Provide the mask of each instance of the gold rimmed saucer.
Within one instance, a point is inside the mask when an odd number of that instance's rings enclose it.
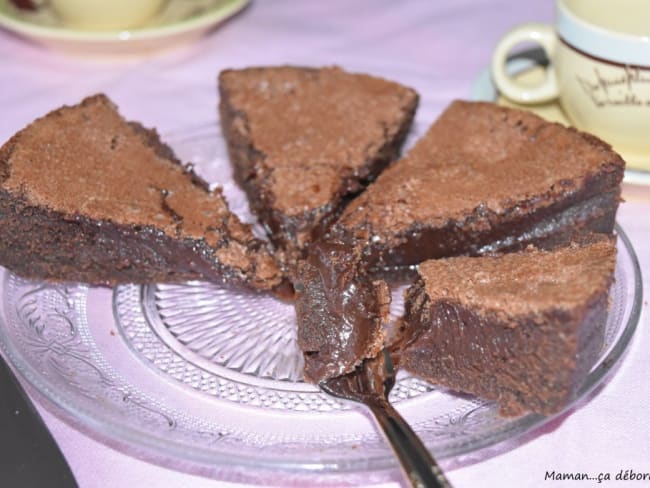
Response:
[[[15,33],[49,47],[83,53],[131,54],[146,52],[169,46],[179,45],[180,41],[195,39],[244,8],[251,0],[199,0],[190,2],[179,0],[170,0],[162,10],[146,25],[134,29],[110,31],[91,31],[67,27],[54,11],[46,5],[33,12],[19,9],[13,6],[9,0],[0,0],[0,26]]]

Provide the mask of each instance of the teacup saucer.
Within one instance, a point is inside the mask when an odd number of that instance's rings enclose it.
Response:
[[[0,0],[0,26],[44,45],[71,51],[117,53],[130,53],[154,50],[169,45],[178,45],[179,41],[188,40],[198,37],[221,22],[243,9],[251,0],[195,0],[190,2],[181,0],[170,0],[166,5],[148,24],[134,29],[114,31],[97,31],[83,30],[66,26],[54,11],[46,5],[34,12],[21,10],[13,6],[9,0]]]
[[[531,105],[521,105],[504,98],[498,91],[492,80],[488,67],[476,78],[471,91],[471,98],[475,100],[492,101],[504,106],[512,107],[531,111],[550,121],[562,123],[564,125],[572,125],[558,103],[554,101],[548,103]],[[513,57],[508,63],[508,71],[521,83],[535,85],[545,77],[545,69],[528,53]],[[647,161],[642,161],[632,155],[622,153],[621,156],[625,159],[627,167],[624,181],[628,183],[650,185],[650,167]]]

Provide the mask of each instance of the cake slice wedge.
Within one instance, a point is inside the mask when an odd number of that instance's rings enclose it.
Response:
[[[347,202],[379,174],[397,155],[410,127],[419,98],[414,90],[393,82],[362,74],[353,74],[336,67],[312,68],[282,66],[223,71],[219,77],[220,117],[236,179],[247,193],[252,210],[267,229],[270,237],[277,247],[287,252],[289,262],[300,256],[307,245],[324,232],[340,213]]]
[[[95,95],[77,105],[60,108],[35,121],[14,136],[0,148],[0,264],[25,277],[55,281],[77,281],[95,284],[165,282],[195,279],[226,282],[260,290],[274,289],[283,282],[283,275],[263,242],[254,238],[249,227],[243,224],[229,210],[220,190],[213,191],[187,166],[182,165],[155,132],[121,117],[115,105],[104,95]]]
[[[555,123],[550,123],[529,112],[501,107],[493,103],[456,101],[452,103],[406,156],[391,166],[362,194],[352,201],[332,230],[334,234],[355,235],[368,242],[365,254],[375,267],[413,265],[428,259],[457,255],[478,255],[489,252],[519,250],[532,243],[538,247],[549,248],[565,244],[592,232],[612,233],[620,195],[625,162],[607,144],[593,136]]]
[[[419,281],[407,290],[403,323],[406,339],[399,355],[400,366],[431,383],[498,402],[501,414],[511,416],[530,411],[546,415],[558,412],[572,399],[601,351],[607,314],[609,289],[613,281],[616,258],[615,238],[603,237],[591,243],[576,244],[550,251],[537,250],[531,247],[521,252],[497,256],[459,257],[427,261],[419,266]]]

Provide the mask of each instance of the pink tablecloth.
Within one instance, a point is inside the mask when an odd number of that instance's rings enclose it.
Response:
[[[4,140],[34,118],[59,105],[78,101],[82,96],[101,91],[109,93],[128,117],[159,127],[162,134],[198,121],[216,121],[216,74],[221,68],[283,63],[320,64],[335,63],[380,74],[408,82],[428,95],[424,101],[433,116],[454,97],[467,97],[474,77],[486,66],[497,38],[513,25],[526,21],[551,21],[553,5],[547,0],[527,1],[503,0],[409,1],[334,0],[302,2],[259,0],[243,13],[197,43],[143,59],[108,60],[65,56],[31,44],[0,31],[0,140]],[[622,469],[650,472],[650,422],[646,412],[650,403],[650,337],[646,294],[640,327],[622,367],[586,406],[531,437],[515,449],[487,460],[449,472],[449,477],[456,487],[493,486],[562,486],[561,482],[544,481],[545,471],[601,473],[610,472],[612,477]],[[180,473],[136,460],[104,446],[74,430],[39,406],[46,422],[69,461],[81,487],[172,486],[213,487],[227,484]],[[630,201],[621,207],[618,219],[631,238],[641,260],[642,269],[650,273],[650,188],[628,187],[624,190]],[[644,289],[650,289],[647,277]],[[575,481],[564,484],[575,487]]]

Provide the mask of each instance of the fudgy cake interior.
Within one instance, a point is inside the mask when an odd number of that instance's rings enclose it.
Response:
[[[84,100],[80,105],[61,108],[37,120],[17,134],[0,149],[0,264],[28,277],[56,280],[74,280],[95,283],[174,281],[185,279],[225,280],[262,289],[270,289],[281,283],[282,275],[263,243],[253,238],[251,231],[230,212],[220,190],[209,191],[206,184],[187,167],[178,162],[169,148],[161,143],[155,132],[124,120],[106,96],[98,95]]]
[[[590,232],[612,233],[625,163],[607,144],[590,135],[546,121],[529,112],[505,108],[490,103],[455,101],[441,116],[408,154],[389,168],[362,194],[351,202],[335,226],[334,233],[353,234],[364,233],[369,244],[367,253],[376,266],[411,265],[427,259],[456,255],[521,249],[530,243],[545,248],[561,245]]]
[[[519,415],[527,410],[548,415],[562,409],[576,392],[599,353],[603,343],[608,303],[608,292],[613,279],[616,257],[615,238],[603,237],[594,242],[580,245],[576,244],[550,251],[529,248],[521,252],[497,256],[459,257],[427,261],[419,265],[419,281],[407,290],[403,325],[407,339],[401,351],[399,362],[402,367],[434,384],[497,401],[503,415]]]
[[[298,344],[304,355],[306,379],[315,383],[351,372],[363,359],[375,357],[384,345],[383,325],[387,318],[391,299],[390,291],[386,282],[372,279],[362,261],[361,248],[346,242],[320,241],[309,246],[307,257],[298,265],[297,280],[294,284],[296,313],[298,318]]]
[[[299,256],[306,245],[322,233],[337,216],[350,198],[357,193],[395,158],[410,126],[418,100],[417,92],[396,83],[363,74],[352,74],[335,67],[317,69],[285,66],[222,71],[219,78],[221,120],[236,178],[247,192],[252,209],[269,231],[269,236],[278,247],[289,251],[289,262]]]

